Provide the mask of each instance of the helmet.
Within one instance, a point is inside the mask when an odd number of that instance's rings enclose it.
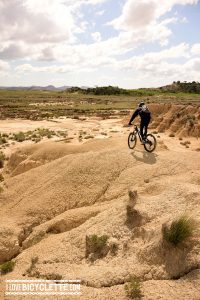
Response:
[[[140,102],[138,106],[141,107],[146,104],[144,102]]]

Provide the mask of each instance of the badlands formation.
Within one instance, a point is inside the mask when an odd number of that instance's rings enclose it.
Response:
[[[139,142],[134,150],[130,150],[127,145],[127,137],[131,129],[124,127],[119,119],[102,121],[93,119],[92,124],[87,120],[81,122],[73,120],[74,124],[80,124],[91,129],[97,126],[99,131],[95,131],[97,138],[88,140],[83,143],[66,143],[62,141],[49,141],[13,148],[3,172],[5,179],[2,185],[3,189],[0,195],[0,264],[10,260],[16,261],[13,272],[1,276],[1,299],[13,299],[14,296],[4,296],[5,279],[80,279],[82,283],[81,288],[82,296],[41,296],[37,299],[74,299],[88,300],[127,299],[124,287],[129,280],[130,275],[140,277],[141,283],[142,300],[200,300],[200,243],[199,232],[189,239],[184,245],[177,247],[164,243],[162,237],[162,224],[169,224],[185,213],[200,222],[200,152],[195,150],[199,147],[199,141],[196,137],[196,130],[191,135],[189,148],[181,145],[178,136],[169,137],[169,132],[156,134],[158,143],[155,153],[147,153]],[[106,235],[108,239],[105,253],[99,257],[90,255],[90,246],[87,241],[90,236],[94,234],[98,236]],[[169,131],[182,135],[184,141],[190,127],[184,127],[178,132],[178,118]],[[127,205],[130,205],[130,195],[134,195],[134,218],[128,218]],[[99,138],[97,133],[103,129],[108,131],[104,138]],[[158,124],[154,124],[161,132],[165,129],[161,119]],[[36,299],[34,296],[18,296],[14,299]],[[170,111],[166,109],[166,115]]]

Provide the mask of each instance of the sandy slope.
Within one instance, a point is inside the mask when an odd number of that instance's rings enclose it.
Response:
[[[123,283],[127,282],[130,274],[139,276],[143,282],[142,291],[145,300],[193,299],[200,300],[200,240],[198,234],[184,247],[175,249],[168,246],[163,246],[161,232],[162,224],[171,221],[185,212],[199,220],[200,216],[199,202],[200,198],[200,153],[189,149],[183,148],[177,140],[167,138],[163,135],[156,152],[149,154],[138,143],[136,150],[132,151],[127,148],[126,134],[122,137],[118,137],[106,140],[95,140],[79,146],[50,142],[28,147],[19,153],[8,164],[11,175],[6,180],[3,192],[0,196],[1,229],[0,240],[0,258],[2,262],[15,256],[16,265],[14,271],[3,278],[28,278],[27,270],[30,266],[32,257],[38,256],[38,260],[32,276],[45,277],[52,273],[62,275],[62,279],[81,279],[83,283],[81,299],[126,299]],[[92,262],[86,258],[86,236],[91,234],[106,234],[118,244],[117,254],[113,255],[109,252],[105,257]],[[137,190],[138,194],[136,208],[139,212],[136,219],[131,224],[127,223],[126,208],[128,201],[128,190]],[[33,161],[27,168],[23,165],[24,161]],[[68,299],[72,298],[54,296],[52,299]],[[48,295],[40,299],[51,299]]]

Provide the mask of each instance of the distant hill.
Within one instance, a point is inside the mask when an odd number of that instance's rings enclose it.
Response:
[[[200,93],[200,83],[198,82],[192,81],[194,82],[185,82],[187,81],[182,82],[178,81],[174,81],[171,85],[168,85],[160,87],[159,90],[166,92],[171,92],[175,93],[177,92],[194,93]]]
[[[28,86],[24,87],[26,86],[10,87],[0,87],[0,90],[36,90],[53,91],[63,91],[68,89],[72,87],[70,86],[66,86],[56,87],[52,85],[49,85],[44,87],[40,86]]]
[[[149,96],[160,93],[181,93],[179,92],[188,93],[195,93],[200,94],[200,83],[195,81],[189,82],[183,81],[185,82],[176,81],[172,82],[174,83],[156,88],[150,88],[128,89],[124,89],[117,86],[107,86],[93,87],[93,88],[85,86],[78,87],[76,86],[66,86],[56,87],[52,85],[44,86],[32,86],[4,87],[0,87],[0,90],[23,90],[40,91],[38,90],[47,91],[63,91],[67,90],[68,92],[75,93],[79,93],[99,95],[122,95],[141,96],[145,96],[143,95]]]

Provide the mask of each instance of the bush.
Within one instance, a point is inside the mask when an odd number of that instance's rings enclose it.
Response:
[[[1,136],[0,137],[0,145],[6,144],[7,142],[6,138]]]
[[[124,286],[127,297],[131,298],[132,299],[139,298],[139,300],[142,296],[141,290],[141,286],[139,278],[135,277],[131,277],[129,283]]]
[[[14,134],[14,140],[18,141],[19,142],[23,142],[26,138],[25,134],[23,132],[19,132],[19,133]]]
[[[175,246],[179,245],[180,244],[193,235],[194,232],[197,228],[197,224],[195,220],[186,216],[181,216],[179,219],[172,222],[170,227],[164,226],[163,227],[162,231],[163,235],[163,239],[172,244]]]
[[[11,261],[7,261],[9,262],[6,262],[0,265],[1,274],[5,274],[13,271],[15,263],[16,262]]]
[[[86,256],[87,258],[90,254],[94,254],[95,258],[97,258],[105,256],[107,254],[108,250],[107,244],[108,236],[106,235],[99,236],[95,235],[88,236],[86,236]]]

